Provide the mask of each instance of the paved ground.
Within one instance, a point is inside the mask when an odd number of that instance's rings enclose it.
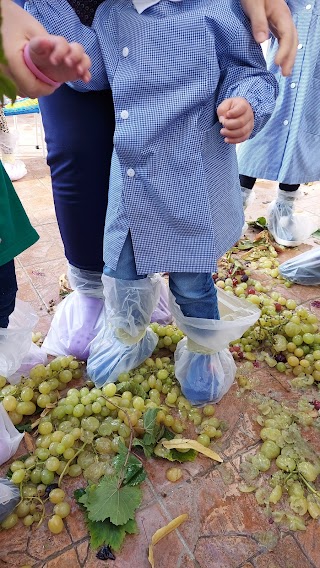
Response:
[[[194,463],[185,465],[182,481],[174,485],[166,480],[165,473],[168,465],[150,458],[146,464],[149,480],[145,482],[143,504],[138,514],[140,535],[128,538],[116,561],[99,561],[88,547],[88,539],[82,516],[75,504],[67,521],[67,530],[56,536],[49,534],[44,525],[37,529],[27,529],[19,525],[10,531],[0,533],[0,568],[20,568],[26,565],[36,568],[78,568],[82,567],[145,568],[149,567],[146,552],[152,533],[180,513],[188,513],[191,519],[157,545],[155,556],[156,568],[320,568],[319,538],[320,534],[319,520],[310,522],[305,532],[281,531],[269,522],[252,495],[240,493],[238,488],[240,464],[246,454],[259,443],[258,429],[254,421],[256,410],[251,404],[247,395],[240,395],[235,384],[226,397],[217,406],[217,415],[228,423],[229,428],[217,448],[224,459],[224,465],[218,467],[205,458],[198,458]],[[28,175],[14,185],[41,239],[37,244],[19,256],[16,263],[19,283],[19,297],[32,303],[40,317],[36,329],[46,333],[52,316],[47,313],[51,301],[59,302],[58,278],[66,269],[63,248],[56,223],[52,200],[49,171],[40,151],[33,148],[34,139],[32,118],[19,119],[22,144],[20,150],[28,169]],[[291,403],[295,396],[286,379],[274,370],[262,365],[255,374],[257,391]],[[248,210],[248,217],[255,218],[265,213],[267,205],[274,197],[276,184],[262,181],[257,185],[255,202]],[[301,207],[320,220],[320,183],[303,188],[304,196]],[[284,294],[309,307],[311,300],[320,299],[319,289],[294,286],[288,291],[284,289]],[[274,547],[272,551],[263,545],[263,535],[271,531],[274,538]],[[317,243],[311,238],[309,244],[281,255],[281,261]],[[69,482],[70,491],[77,484]]]

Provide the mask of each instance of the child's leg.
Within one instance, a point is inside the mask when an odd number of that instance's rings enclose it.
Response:
[[[9,323],[9,317],[14,310],[17,290],[17,284],[14,263],[13,259],[7,263],[1,266],[0,267],[0,328],[7,328]]]
[[[249,201],[251,193],[256,181],[256,178],[240,174],[239,177],[240,181],[242,198],[243,206],[244,210],[249,204]]]
[[[120,373],[128,372],[140,364],[151,355],[157,343],[158,338],[152,330],[148,328],[152,314],[159,300],[160,291],[158,281],[146,276],[137,274],[130,233],[128,235],[119,258],[117,269],[113,270],[106,266],[102,279],[104,285],[105,305],[105,325],[90,347],[90,353],[87,364],[87,371],[90,377],[99,387],[107,382],[116,381]]]
[[[170,288],[175,300],[171,296],[172,303],[171,307],[173,315],[178,327],[185,333],[186,337],[178,344],[175,354],[175,374],[180,383],[183,394],[194,404],[202,405],[209,402],[218,402],[230,387],[234,379],[235,365],[231,355],[226,347],[228,343],[219,327],[223,327],[223,323],[219,321],[219,313],[216,288],[214,286],[211,273],[198,274],[194,273],[171,273],[169,279]]]
[[[295,215],[294,210],[294,203],[299,194],[297,191],[299,188],[299,184],[290,184],[280,183],[276,198],[270,205],[268,211],[268,229],[277,243],[286,246],[298,246],[304,239],[309,237],[312,231],[312,225],[308,233],[309,222],[305,215]]]

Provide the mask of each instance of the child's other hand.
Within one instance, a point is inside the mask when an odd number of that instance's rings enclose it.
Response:
[[[246,99],[241,97],[235,97],[226,99],[218,106],[217,111],[218,118],[223,127],[220,132],[223,137],[225,142],[231,144],[236,144],[244,141],[248,139],[254,127],[254,116],[252,108]]]
[[[58,36],[49,36],[45,37],[36,37],[30,40],[29,45],[29,53],[32,61],[41,72],[52,80],[62,83],[69,81],[74,81],[79,79],[85,82],[89,81],[91,76],[89,69],[91,64],[90,59],[85,53],[83,47],[77,43],[68,43],[65,38]]]

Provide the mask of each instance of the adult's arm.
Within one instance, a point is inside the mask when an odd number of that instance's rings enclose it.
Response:
[[[251,22],[253,35],[259,44],[269,38],[269,29],[279,42],[279,48],[275,58],[275,63],[281,67],[283,75],[287,76],[291,74],[295,59],[298,41],[297,31],[293,22],[289,8],[284,0],[241,0],[242,5]]]

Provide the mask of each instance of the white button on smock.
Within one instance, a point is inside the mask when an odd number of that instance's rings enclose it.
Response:
[[[128,47],[124,47],[122,51],[122,53],[123,57],[127,57],[129,53],[129,49]]]
[[[289,124],[289,121],[288,120],[284,120],[283,122],[283,126],[284,124],[285,126]]]
[[[135,175],[135,170],[133,168],[129,168],[127,171],[128,178],[129,177],[134,177]]]
[[[129,112],[126,110],[122,110],[120,114],[121,118],[124,119],[128,119],[129,115]]]

